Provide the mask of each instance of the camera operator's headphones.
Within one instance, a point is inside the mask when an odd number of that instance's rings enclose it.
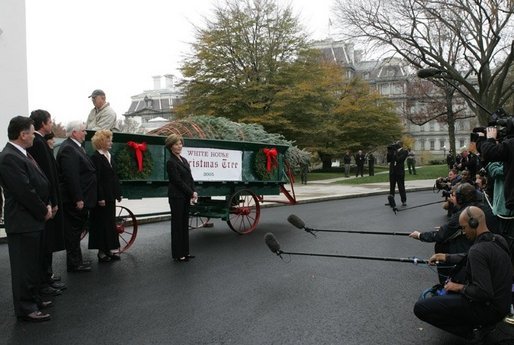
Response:
[[[468,206],[466,209],[466,213],[468,217],[468,224],[470,227],[470,228],[474,229],[478,228],[479,224],[480,224],[478,220],[479,219],[474,218],[470,211],[470,207],[472,206]]]

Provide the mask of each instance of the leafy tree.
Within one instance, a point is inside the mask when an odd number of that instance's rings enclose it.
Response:
[[[484,105],[486,109],[493,111],[504,104],[514,93],[514,82],[507,80],[508,71],[514,62],[514,45],[511,18],[514,12],[514,2],[510,0],[453,0],[449,1],[429,0],[366,0],[358,3],[350,0],[336,0],[336,14],[339,19],[339,24],[348,36],[355,39],[362,38],[375,45],[374,49],[385,48],[404,58],[414,66],[420,68],[428,66],[443,71],[447,79],[459,86],[474,100]],[[468,100],[468,105],[475,110],[481,124],[486,124],[490,115]]]
[[[296,59],[299,51],[306,46],[306,36],[302,32],[297,18],[293,15],[291,7],[280,8],[274,0],[228,0],[214,10],[214,19],[207,22],[205,28],[197,28],[196,41],[192,46],[194,54],[186,59],[181,71],[186,79],[184,103],[177,109],[180,116],[201,114],[222,116],[232,120],[243,121],[247,117],[259,116],[267,113],[278,89],[276,82],[280,77],[283,68]]]
[[[290,140],[295,140],[299,146],[318,153],[328,166],[332,157],[339,155],[347,149],[359,148],[366,149],[391,142],[394,136],[398,140],[401,130],[401,126],[390,105],[370,90],[367,84],[356,80],[350,82],[344,78],[344,70],[333,62],[323,61],[319,51],[306,48],[307,42],[296,17],[292,13],[290,7],[280,8],[275,0],[247,0],[243,1],[229,0],[215,10],[214,20],[207,22],[206,28],[197,30],[197,39],[193,46],[194,54],[185,61],[182,71],[187,80],[184,85],[185,91],[184,103],[177,109],[180,118],[189,115],[211,115],[225,117],[230,120],[261,125],[269,132],[283,135]]]
[[[56,138],[66,138],[66,130],[64,126],[61,122],[57,122],[56,118],[53,122],[52,128],[52,132],[53,132]]]

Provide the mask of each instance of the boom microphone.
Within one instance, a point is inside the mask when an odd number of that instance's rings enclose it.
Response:
[[[372,231],[348,230],[316,229],[306,227],[304,221],[295,215],[290,215],[287,220],[293,225],[299,229],[302,229],[316,237],[316,234],[313,232],[322,232],[345,233],[366,234],[377,235],[390,235],[409,236],[410,233],[406,232],[394,232]]]
[[[266,233],[264,237],[265,242],[268,247],[271,251],[272,252],[280,256],[282,252],[280,248],[280,245],[272,233]]]
[[[316,230],[306,227],[304,221],[297,216],[293,214],[291,214],[287,219],[289,223],[299,229],[302,229],[307,232],[316,237],[316,233],[312,232]]]
[[[427,78],[434,77],[441,78],[450,85],[464,97],[473,103],[484,111],[491,116],[494,114],[486,108],[486,107],[466,93],[462,91],[459,87],[452,82],[448,75],[445,71],[434,68],[427,68],[425,69],[418,70],[417,75],[420,78]]]
[[[428,78],[438,76],[440,76],[444,71],[438,69],[432,68],[425,68],[427,69],[422,69],[417,72],[417,76],[420,78]]]
[[[362,256],[353,255],[331,254],[306,253],[298,252],[286,252],[281,250],[280,246],[272,233],[267,233],[264,238],[266,244],[272,252],[280,256],[283,254],[303,256],[328,257],[332,257],[352,259],[357,259],[379,261],[388,261],[409,263],[420,264],[429,264],[429,261],[421,259],[415,257],[411,258],[400,258],[384,257]]]
[[[305,228],[305,224],[302,219],[301,219],[297,216],[293,214],[290,214],[287,219],[289,223],[298,228],[299,229],[303,229]]]

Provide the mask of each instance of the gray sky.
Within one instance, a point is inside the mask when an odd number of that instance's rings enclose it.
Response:
[[[29,110],[40,108],[48,110],[58,122],[66,123],[73,120],[85,120],[93,104],[87,97],[93,89],[100,88],[106,92],[108,100],[121,119],[130,104],[130,97],[153,88],[152,75],[178,74],[180,62],[193,39],[193,24],[202,25],[202,17],[209,15],[213,2],[209,0],[188,0],[184,1],[164,0],[26,0],[29,103]],[[332,0],[278,0],[284,4],[291,3],[306,29],[315,39],[326,38],[328,34],[328,19]]]

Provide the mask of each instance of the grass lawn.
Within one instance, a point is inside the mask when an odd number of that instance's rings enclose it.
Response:
[[[416,175],[409,175],[408,171],[406,171],[405,178],[406,181],[413,180],[419,180],[432,179],[434,180],[438,177],[447,176],[448,172],[448,168],[447,165],[427,165],[427,166],[416,167]],[[360,184],[367,183],[386,182],[389,180],[388,169],[384,167],[375,167],[375,176],[368,176],[344,179],[334,183],[349,184]],[[308,181],[312,181],[344,177],[344,173],[331,173],[313,172],[308,174]],[[299,175],[297,181],[300,181]]]

